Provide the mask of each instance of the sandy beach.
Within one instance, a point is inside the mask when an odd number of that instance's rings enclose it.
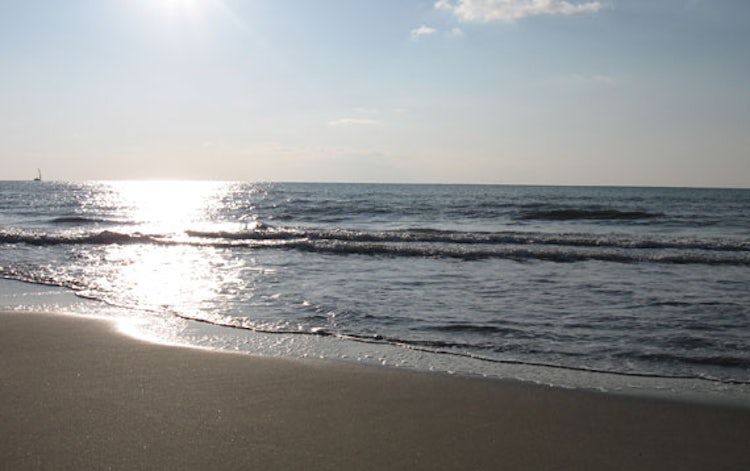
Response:
[[[1,313],[0,318],[0,469],[265,469],[416,469],[707,470],[750,470],[750,410],[627,397],[506,382],[459,378],[329,362],[274,359],[151,344],[122,335],[110,321],[49,314]]]

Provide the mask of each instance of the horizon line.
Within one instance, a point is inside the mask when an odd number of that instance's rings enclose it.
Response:
[[[55,183],[116,182],[160,182],[164,183],[185,182],[239,183],[250,184],[309,184],[374,185],[453,186],[507,186],[530,187],[562,187],[621,188],[654,188],[677,189],[737,190],[749,190],[750,186],[714,186],[671,184],[662,185],[630,183],[626,184],[598,183],[500,183],[478,182],[425,182],[403,181],[336,181],[324,180],[316,181],[294,180],[234,180],[212,179],[178,178],[133,178],[111,179],[95,179],[47,180],[39,181],[20,179],[0,180],[4,182]]]

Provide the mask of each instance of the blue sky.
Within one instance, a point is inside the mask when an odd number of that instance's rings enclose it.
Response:
[[[41,167],[46,177],[61,180],[171,178],[235,180],[667,185],[750,187],[750,2],[743,0],[617,0],[605,1],[515,0],[448,0],[432,1],[366,0],[1,0],[0,9],[0,179],[28,179]]]

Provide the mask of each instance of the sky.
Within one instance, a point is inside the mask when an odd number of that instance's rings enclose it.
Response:
[[[135,0],[0,0],[0,180],[32,179],[39,167],[48,180],[153,179],[199,179],[253,181],[312,181],[750,187],[750,4],[747,0]]]

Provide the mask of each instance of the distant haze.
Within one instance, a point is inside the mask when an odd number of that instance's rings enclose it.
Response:
[[[35,178],[38,167],[46,180],[118,179],[205,179],[257,181],[435,182],[749,187],[750,179],[750,2],[743,0],[441,0],[437,1],[365,0],[13,0],[0,2],[0,180]]]

